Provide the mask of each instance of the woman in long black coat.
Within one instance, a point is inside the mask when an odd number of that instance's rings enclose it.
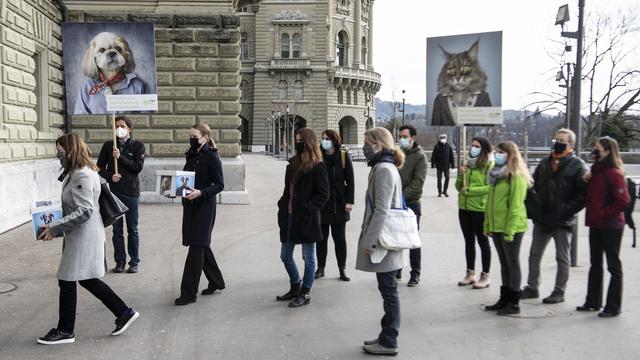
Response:
[[[190,130],[190,143],[191,147],[186,154],[186,163],[183,170],[195,172],[195,188],[189,195],[182,198],[183,210],[182,233],[183,245],[189,247],[183,274],[180,297],[175,300],[175,305],[185,305],[196,301],[200,277],[203,271],[209,282],[207,289],[202,291],[202,295],[211,295],[217,290],[225,289],[225,283],[210,246],[211,242],[211,237],[216,215],[216,195],[222,191],[224,187],[222,167],[221,161],[212,139],[210,128],[205,124],[196,124]]]
[[[320,211],[328,199],[329,195],[329,188],[326,169],[322,162],[322,157],[315,132],[310,129],[306,128],[296,132],[296,154],[290,161],[285,174],[285,185],[282,197],[278,202],[278,224],[280,229],[281,251],[281,259],[289,276],[291,286],[289,292],[276,298],[280,301],[292,300],[289,304],[290,308],[309,304],[310,298],[309,293],[314,281],[315,261],[315,243],[322,240]],[[296,264],[292,257],[295,244],[301,244],[305,266],[304,275],[301,282]]]
[[[346,150],[342,148],[340,135],[335,130],[330,129],[323,131],[321,145],[324,164],[327,170],[330,189],[329,199],[321,211],[321,218],[323,238],[317,245],[317,257],[318,263],[315,278],[324,277],[327,253],[329,232],[330,230],[335,246],[335,252],[341,280],[346,281],[350,280],[345,271],[347,253],[346,234],[346,222],[350,220],[350,214],[354,201],[354,174],[352,161],[350,156]]]

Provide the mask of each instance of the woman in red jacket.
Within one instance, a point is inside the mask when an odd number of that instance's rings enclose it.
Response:
[[[602,305],[603,265],[603,252],[606,256],[608,269],[611,275],[605,308],[597,316],[602,317],[614,317],[621,313],[622,287],[622,264],[619,256],[622,236],[625,223],[624,211],[630,199],[619,153],[619,147],[616,140],[607,136],[598,139],[592,152],[593,165],[590,174],[585,175],[585,180],[589,182],[586,205],[586,225],[591,228],[589,233],[591,266],[589,272],[587,296],[584,305],[577,307],[577,311],[599,311]]]

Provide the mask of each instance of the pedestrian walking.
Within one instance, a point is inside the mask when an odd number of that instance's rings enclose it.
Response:
[[[484,233],[485,208],[489,191],[491,187],[488,180],[489,174],[494,165],[493,158],[493,146],[485,137],[474,137],[472,142],[467,161],[460,167],[455,186],[459,193],[458,206],[459,223],[465,240],[466,274],[464,278],[458,282],[459,286],[473,285],[473,289],[482,289],[490,286],[491,249],[488,238]],[[480,248],[481,254],[482,271],[477,282],[475,277],[476,241]]]
[[[439,141],[434,147],[431,158],[431,167],[437,169],[437,180],[438,198],[443,196],[448,197],[448,190],[450,175],[450,169],[455,169],[455,160],[452,147],[447,143],[447,134],[441,134],[439,137]],[[444,175],[444,186],[442,183],[442,178]]]
[[[603,275],[603,253],[606,257],[608,269],[611,276],[604,308],[597,316],[602,317],[615,317],[621,313],[623,286],[623,274],[620,253],[621,241],[625,223],[624,211],[630,201],[630,196],[623,171],[623,165],[619,152],[619,147],[617,141],[610,137],[603,137],[598,139],[592,152],[593,165],[590,173],[586,174],[585,179],[588,183],[586,206],[586,226],[590,227],[589,235],[591,267],[589,271],[587,295],[584,305],[576,307],[578,311],[598,311],[602,307]]]
[[[406,251],[393,251],[382,248],[379,239],[382,228],[391,207],[402,207],[402,182],[398,168],[403,166],[405,155],[400,149],[396,148],[391,133],[384,128],[379,127],[368,130],[365,134],[363,152],[371,169],[368,179],[368,187],[366,193],[366,206],[361,233],[359,237],[356,269],[363,271],[376,273],[378,285],[383,301],[384,315],[381,321],[382,330],[376,339],[364,341],[363,349],[366,353],[378,355],[396,355],[398,351],[398,345],[397,341],[400,324],[400,301],[396,278],[397,271],[407,265]]]
[[[196,124],[190,130],[190,148],[186,153],[186,161],[183,171],[195,172],[195,189],[186,196],[182,197],[183,212],[182,227],[182,244],[189,247],[182,278],[180,296],[174,301],[175,305],[186,305],[196,301],[201,274],[204,273],[208,281],[208,287],[202,291],[201,295],[213,295],[216,291],[225,289],[226,285],[221,272],[211,248],[212,234],[216,216],[216,195],[222,191],[224,187],[222,164],[208,125],[204,124]]]
[[[532,180],[525,163],[516,144],[510,141],[506,141],[497,145],[495,156],[495,166],[489,173],[489,179],[490,189],[488,194],[484,224],[484,233],[492,237],[500,261],[502,282],[499,300],[494,304],[484,308],[489,311],[496,311],[500,315],[508,315],[520,313],[519,307],[521,275],[519,256],[523,236],[527,229],[527,215],[525,204],[528,188],[532,185]]]
[[[290,290],[286,293],[275,298],[279,301],[290,301],[288,307],[297,307],[308,305],[310,301],[310,292],[314,282],[316,253],[315,244],[323,239],[323,235],[321,227],[321,210],[329,199],[329,185],[327,171],[323,163],[321,153],[316,134],[312,129],[305,128],[298,131],[295,136],[295,155],[289,161],[285,174],[285,184],[283,193],[278,202],[278,223],[280,231],[281,250],[280,257],[289,276]],[[301,244],[304,263],[304,274],[301,281],[293,255],[294,249],[297,244]]]
[[[399,143],[402,150],[405,154],[405,160],[404,164],[399,170],[402,182],[402,186],[403,192],[407,206],[415,213],[419,229],[421,214],[421,202],[423,187],[427,173],[427,161],[422,147],[416,142],[417,130],[411,125],[404,125],[399,128]],[[414,287],[418,285],[420,281],[421,269],[421,248],[409,249],[411,273],[408,283],[408,287]],[[397,280],[401,278],[401,268],[396,275]]]
[[[111,192],[129,208],[125,216],[128,238],[126,251],[123,226],[123,218],[118,219],[113,225],[112,241],[114,249],[114,259],[116,264],[111,272],[123,274],[127,258],[127,250],[130,257],[128,273],[137,273],[139,269],[139,234],[138,227],[139,219],[140,173],[143,169],[145,152],[145,146],[143,142],[132,138],[133,126],[132,121],[124,115],[120,115],[115,118],[117,144],[115,148],[112,140],[104,143],[99,154],[97,165],[99,169],[99,173],[109,184]],[[115,171],[115,161],[118,161],[118,172]]]
[[[97,298],[114,314],[116,327],[111,334],[115,336],[122,334],[139,316],[138,312],[126,305],[122,299],[106,284],[98,279],[105,275],[105,238],[104,225],[100,214],[99,199],[101,187],[97,166],[92,162],[90,149],[79,135],[72,133],[61,136],[56,140],[57,156],[64,170],[60,178],[63,182],[61,198],[63,217],[59,220],[54,220],[46,226],[41,235],[42,240],[48,241],[63,236],[62,253],[57,275],[60,290],[59,299],[59,321],[57,327],[52,329],[44,336],[37,339],[37,343],[49,345],[54,344],[71,343],[75,341],[74,332],[77,300],[76,281]]]
[[[329,199],[321,210],[322,240],[317,243],[317,259],[318,263],[315,278],[317,279],[325,276],[326,256],[327,258],[329,232],[331,232],[335,247],[335,252],[341,281],[351,281],[345,271],[347,254],[346,233],[346,224],[349,220],[354,201],[354,173],[352,160],[347,150],[342,148],[340,135],[335,130],[329,129],[322,133],[321,147],[323,162],[327,171],[329,184]]]
[[[532,241],[529,257],[529,269],[527,285],[522,289],[521,299],[539,298],[540,264],[546,247],[552,238],[555,244],[557,269],[554,289],[550,295],[542,300],[544,304],[552,304],[564,302],[564,295],[569,277],[570,263],[571,241],[573,230],[577,224],[577,213],[585,207],[586,189],[586,184],[582,179],[586,169],[585,163],[574,154],[576,136],[574,132],[568,129],[559,129],[554,136],[554,144],[551,154],[540,162],[533,174],[533,193],[539,198],[535,203],[539,209],[528,208],[528,214],[534,223]]]

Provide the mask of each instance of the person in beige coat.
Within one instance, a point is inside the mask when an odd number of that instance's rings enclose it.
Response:
[[[356,266],[357,270],[376,273],[379,290],[383,299],[384,315],[381,321],[382,330],[376,339],[364,341],[363,350],[367,353],[377,355],[396,355],[398,351],[397,339],[400,325],[400,305],[398,289],[395,275],[397,271],[407,265],[408,251],[393,251],[382,248],[379,241],[381,230],[390,209],[402,206],[402,183],[398,168],[402,166],[404,161],[404,154],[401,150],[396,148],[391,134],[384,128],[375,128],[367,131],[365,137],[363,151],[368,161],[368,165],[372,168],[369,175],[365,201],[366,207],[358,247]]]
[[[64,237],[61,260],[58,269],[57,276],[60,289],[59,321],[57,327],[52,329],[44,336],[37,339],[37,343],[49,345],[54,344],[71,343],[75,341],[74,331],[77,295],[76,290],[76,281],[107,306],[116,317],[116,326],[111,335],[121,335],[140,314],[126,305],[107,284],[98,279],[105,274],[105,237],[103,221],[100,214],[99,201],[101,187],[96,165],[92,161],[89,148],[77,134],[66,134],[56,140],[57,156],[64,170],[62,175],[63,183],[61,195],[63,218],[52,222],[46,226],[39,239],[49,241],[57,237]]]

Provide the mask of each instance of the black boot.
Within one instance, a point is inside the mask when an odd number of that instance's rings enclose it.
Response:
[[[509,297],[508,297],[506,306],[505,306],[497,311],[497,315],[512,315],[520,313],[519,302],[521,294],[521,291],[515,291],[508,289],[509,293]]]
[[[310,288],[302,287],[299,294],[298,295],[294,300],[290,302],[288,306],[291,307],[298,307],[302,306],[307,305],[310,303],[310,298],[309,291],[310,293]]]
[[[485,310],[488,311],[496,311],[501,309],[506,306],[507,302],[508,294],[508,288],[504,286],[501,286],[500,291],[500,297],[498,301],[493,305],[487,306],[485,306]]]
[[[350,278],[346,275],[345,268],[341,268],[339,269],[340,275],[340,280],[345,281],[350,281]]]
[[[301,281],[297,283],[293,284],[292,283],[289,291],[283,295],[279,296],[276,297],[277,301],[287,301],[296,298],[300,292],[301,285]]]
[[[324,267],[319,267],[316,271],[314,277],[316,279],[318,279],[325,276],[324,269]]]

